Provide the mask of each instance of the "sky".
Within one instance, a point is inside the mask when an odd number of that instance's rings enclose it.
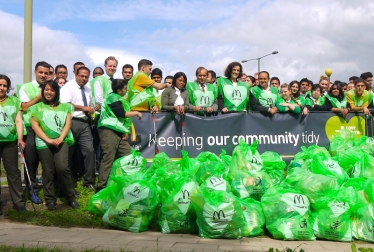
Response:
[[[268,71],[270,75],[279,77],[282,84],[307,77],[316,83],[327,67],[332,69],[331,81],[338,80],[348,82],[349,77],[370,71],[374,73],[374,2],[367,0],[298,0],[238,0],[234,1],[224,0],[167,0],[139,0],[135,1],[119,0],[52,0],[33,0],[33,66],[39,61],[46,61],[52,65],[63,64],[68,67],[69,74],[68,79],[73,79],[72,71],[74,62],[83,61],[92,71],[95,66],[103,67],[105,58],[114,55],[119,61],[116,77],[121,77],[121,66],[127,63],[132,64],[136,70],[139,59],[147,58],[153,62],[153,66],[162,69],[164,77],[180,71],[185,72],[189,81],[194,81],[197,67],[203,66],[221,76],[229,62],[258,58],[277,50],[280,53],[268,56],[260,60],[262,70]],[[23,83],[23,41],[24,19],[24,0],[0,0],[0,73],[8,75],[14,84]],[[257,59],[243,64],[244,73],[253,75],[257,70]]]

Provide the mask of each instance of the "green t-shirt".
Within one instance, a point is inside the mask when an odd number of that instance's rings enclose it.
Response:
[[[29,82],[21,85],[18,87],[17,88],[18,93],[17,96],[20,97],[19,92],[21,89],[22,88],[23,88],[30,101],[34,99],[40,92],[40,88],[36,86],[33,82]],[[23,124],[24,122],[25,127],[31,127],[31,115],[29,111],[29,110],[25,112],[22,112]]]
[[[111,81],[104,76],[97,76],[96,78],[92,79],[89,83],[92,95],[92,102],[95,106],[97,104],[95,98],[95,91],[94,84],[97,82],[99,82],[102,89],[103,97],[104,101],[106,97],[112,92]],[[99,114],[99,111],[95,111],[96,114]]]
[[[21,107],[21,103],[19,99],[13,96],[9,96],[7,99],[2,102],[0,102],[0,142],[12,142],[18,139],[18,136],[16,127],[15,122],[17,114],[20,111]]]
[[[73,113],[74,109],[72,104],[68,103],[61,103],[56,107],[52,107],[41,102],[30,107],[28,111],[35,120],[39,123],[40,127],[47,137],[51,139],[55,139],[59,137],[65,125],[67,116]],[[43,140],[36,135],[35,139],[36,141],[36,149],[43,149],[48,148],[48,144]],[[74,139],[72,134],[70,130],[64,140],[70,147],[74,143]]]
[[[124,133],[130,133],[131,126],[132,122],[132,118],[118,118],[113,112],[109,106],[111,104],[119,101],[121,102],[123,106],[125,111],[130,111],[130,105],[123,97],[116,93],[112,93],[107,96],[107,97],[104,102],[102,107],[100,119],[98,123],[98,127],[105,127],[117,132]]]
[[[199,84],[195,82],[188,82],[186,86],[187,92],[188,90],[190,104],[194,106],[207,107],[211,107],[214,103],[214,102],[217,98],[218,92],[216,86],[213,85],[208,83],[205,86],[205,91],[203,92],[200,87],[200,84]]]
[[[330,101],[334,109],[335,108],[340,108],[342,109],[347,107],[347,100],[345,94],[344,96],[342,100],[343,101],[339,101],[336,97],[331,97],[330,95],[326,94],[326,98]]]
[[[276,103],[276,107],[277,107],[279,112],[292,112],[298,114],[301,112],[301,107],[297,105],[299,105],[298,101],[296,99],[296,103],[293,99],[291,99],[288,101],[286,101],[283,97],[279,96],[277,99]],[[279,105],[283,103],[287,103],[294,104],[296,105],[294,110],[292,110],[286,111],[286,107],[281,105]]]
[[[228,78],[224,77],[221,77],[217,79],[218,89],[218,91],[223,98],[224,106],[230,111],[244,111],[247,109],[247,105],[249,98],[249,94],[250,88],[248,84],[247,83],[238,81],[236,86],[234,86],[232,82]]]
[[[308,96],[305,100],[305,105],[309,106],[320,105],[320,106],[324,105],[325,101],[325,96],[320,96],[317,100],[313,100],[311,96]]]

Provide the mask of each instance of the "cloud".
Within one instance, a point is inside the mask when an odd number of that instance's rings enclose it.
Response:
[[[44,26],[34,24],[33,27],[32,64],[32,70],[34,69],[34,65],[39,61],[45,61],[54,66],[61,63],[66,65],[70,73],[72,73],[73,64],[77,61],[82,61],[89,65],[93,65],[92,61],[86,53],[83,45],[75,38],[74,34],[68,32],[52,30]],[[23,18],[4,12],[0,10],[0,33],[3,39],[0,40],[0,54],[2,58],[0,62],[0,68],[3,74],[8,75],[11,79],[13,88],[16,84],[23,83],[23,31],[24,29]],[[68,78],[73,78],[72,74],[69,74]]]

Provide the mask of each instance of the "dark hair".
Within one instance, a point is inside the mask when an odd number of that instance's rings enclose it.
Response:
[[[131,68],[133,73],[133,66],[129,64],[125,64],[124,66],[123,64],[122,71],[123,72],[125,68]]]
[[[154,64],[149,60],[145,59],[141,59],[138,64],[138,70],[142,69],[140,68],[147,65],[153,66],[152,65]]]
[[[280,83],[281,85],[279,78],[277,77],[272,77],[270,80],[270,84],[273,80],[277,80],[280,86]]]
[[[6,75],[2,74],[0,74],[0,79],[4,79],[7,83],[7,92],[8,94],[11,89],[11,82],[10,78]]]
[[[311,85],[309,80],[306,78],[302,78],[304,79],[301,79],[299,83],[300,83],[300,86],[302,82],[308,82],[308,85]]]
[[[313,81],[309,80],[308,83],[309,81],[309,86],[312,86],[313,85]]]
[[[297,84],[298,88],[298,92],[294,95],[296,96],[294,96],[291,91],[291,95],[291,96],[296,99],[300,96],[300,83],[296,80],[292,81],[289,83],[289,89],[291,90],[291,87],[295,84]]]
[[[270,76],[269,72],[265,71],[261,71],[258,73],[258,77],[261,73],[266,73],[269,79],[270,77]]]
[[[346,82],[340,82],[339,85],[342,89],[343,88],[348,85],[347,84]]]
[[[39,66],[46,68],[48,68],[48,73],[50,68],[51,67],[49,63],[48,65],[48,63],[44,61],[39,61],[41,62],[37,62],[35,66],[35,69],[36,71]]]
[[[360,77],[354,76],[350,77],[349,80],[350,82],[352,80],[354,82]]]
[[[182,76],[184,79],[185,83],[187,83],[187,78],[185,74],[186,73],[181,72],[177,72],[174,76],[172,82],[172,87],[175,88],[176,86],[176,80],[180,77]]]
[[[366,80],[362,78],[357,78],[359,79],[356,79],[354,83],[356,87],[357,83],[363,82],[361,83],[364,83],[366,87],[367,85],[367,84]]]
[[[169,75],[165,77],[164,81],[167,79],[173,79],[173,76]]]
[[[122,89],[128,84],[122,79],[114,79],[112,82],[111,86],[114,93],[118,93],[116,92],[120,89]]]
[[[313,84],[311,89],[311,93],[312,92],[318,89],[319,89],[322,94],[322,90],[319,84]]]
[[[227,78],[231,78],[232,70],[235,66],[239,66],[240,68],[238,78],[241,78],[243,70],[242,69],[242,65],[238,62],[234,61],[236,62],[231,62],[226,68],[224,72],[224,74]]]
[[[162,80],[162,70],[158,68],[154,68],[156,69],[153,69],[151,73],[151,79],[152,77],[152,76],[157,75],[159,75],[161,78]]]
[[[195,74],[196,78],[201,70],[206,70],[208,73],[208,70],[204,67],[201,66],[197,68]]]
[[[67,81],[65,78],[61,77],[57,77],[53,80],[57,83],[58,83],[58,80],[61,79],[65,80],[65,85]]]
[[[103,74],[104,74],[104,71],[102,67],[95,67],[93,71],[94,73],[96,69],[100,69]]]
[[[333,87],[337,87],[337,88],[339,92],[338,98],[337,96],[336,98],[340,101],[342,101],[344,98],[344,93],[341,86],[337,83],[334,83],[334,85],[333,83],[328,91],[328,95],[331,97],[335,97],[332,92]]]
[[[248,76],[251,80],[252,84],[255,84],[256,79],[252,76],[248,75],[247,78]]]
[[[369,78],[372,78],[373,76],[374,75],[370,72],[365,72],[366,73],[362,73],[360,76],[360,78],[367,80],[365,79]]]
[[[55,95],[53,103],[54,106],[58,106],[59,105],[60,89],[60,88],[56,81],[52,80],[48,80],[47,82],[46,80],[42,86],[41,94],[42,98],[42,102],[45,104],[49,104],[45,97],[44,92],[46,85],[48,85],[55,91]]]
[[[77,65],[81,65],[85,66],[86,65],[82,62],[75,62],[73,66],[73,70],[75,70],[75,68]]]
[[[87,70],[89,73],[90,76],[90,69],[84,66],[83,66],[78,68],[76,73],[74,74],[78,75],[81,70]]]
[[[57,74],[59,68],[63,68],[67,71],[68,71],[66,66],[62,64],[60,64],[56,66],[55,69],[55,74]]]
[[[215,78],[216,80],[216,75],[215,71],[211,70],[210,71],[209,69],[208,74],[211,74],[212,78]]]
[[[340,84],[342,82],[340,80],[336,80],[332,83],[336,84]]]

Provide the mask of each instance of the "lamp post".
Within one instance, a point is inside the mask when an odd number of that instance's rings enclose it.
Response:
[[[263,58],[273,54],[278,54],[278,51],[275,51],[269,54],[265,55],[264,56],[252,59],[244,60],[243,60],[240,62],[245,63],[249,61],[257,60],[258,62],[258,74],[260,71],[260,60]]]

